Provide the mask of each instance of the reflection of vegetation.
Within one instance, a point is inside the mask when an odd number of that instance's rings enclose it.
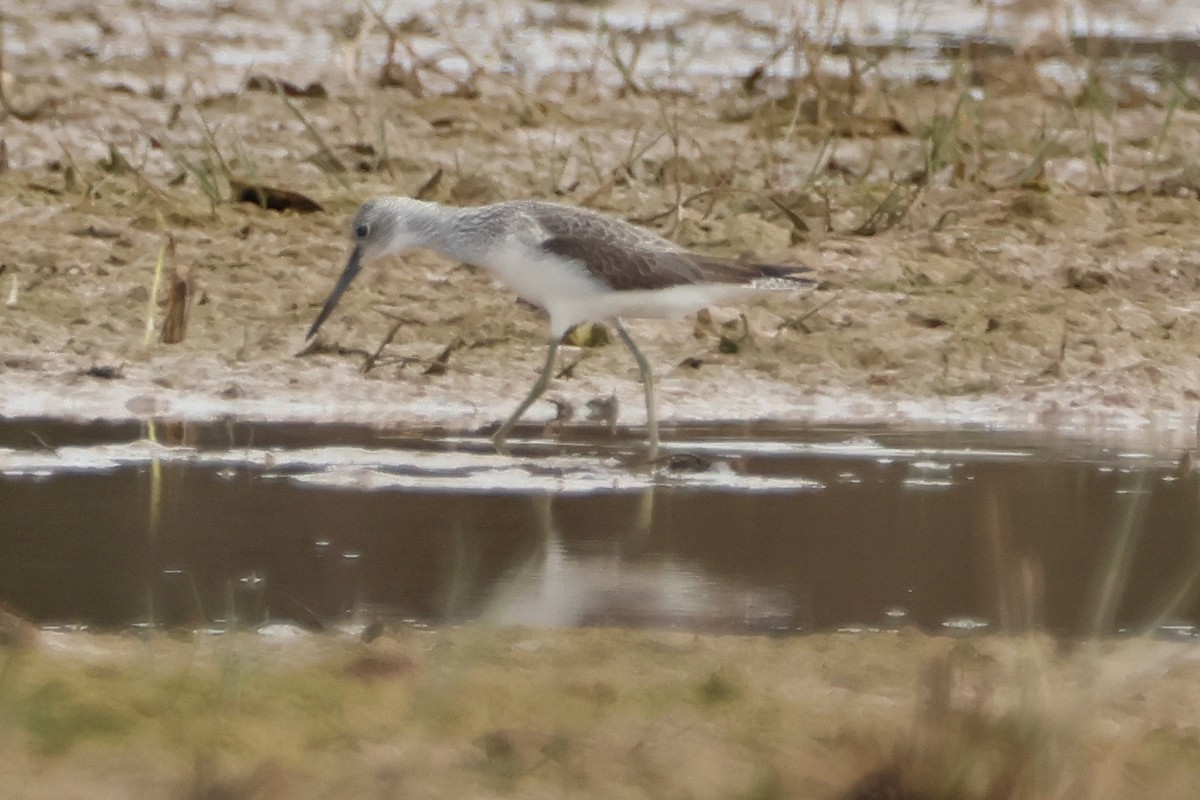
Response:
[[[456,520],[453,532],[448,536],[449,556],[445,560],[442,574],[437,583],[439,587],[438,595],[434,601],[437,607],[436,619],[453,622],[469,617],[477,599],[477,585],[479,578],[480,554],[477,546],[472,546],[468,534],[464,531],[460,520]]]

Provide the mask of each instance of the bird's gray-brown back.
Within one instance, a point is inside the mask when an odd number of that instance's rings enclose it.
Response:
[[[811,282],[794,276],[809,269],[800,266],[749,263],[729,258],[693,253],[658,235],[620,219],[589,210],[533,201],[517,202],[545,233],[538,246],[548,252],[578,261],[594,276],[616,291],[658,289],[681,285],[709,283],[751,284],[764,279],[779,279],[782,288],[789,280],[797,287]]]
[[[491,243],[513,236],[531,249],[558,256],[581,264],[591,276],[615,291],[659,289],[682,285],[707,283],[754,284],[765,279],[780,282],[775,288],[785,288],[788,282],[798,287],[812,282],[795,276],[809,270],[801,266],[742,262],[736,259],[693,253],[660,236],[620,219],[591,210],[542,201],[518,200],[461,210],[447,234],[454,242],[453,250],[467,260],[480,257]]]

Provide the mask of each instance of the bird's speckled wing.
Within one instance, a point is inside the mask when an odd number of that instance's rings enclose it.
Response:
[[[539,245],[548,252],[581,262],[593,276],[616,291],[659,289],[695,283],[754,284],[765,279],[779,282],[779,289],[790,282],[798,286],[810,284],[809,280],[797,277],[799,273],[808,272],[808,267],[742,262],[735,259],[691,253],[656,235],[620,220],[609,218],[593,212],[547,204],[531,204],[527,210],[547,236]]]

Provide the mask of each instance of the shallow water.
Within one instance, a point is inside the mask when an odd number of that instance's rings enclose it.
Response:
[[[1170,607],[1200,563],[1197,478],[1185,453],[1107,446],[1070,438],[983,431],[820,428],[752,424],[669,430],[669,462],[652,469],[636,464],[637,440],[594,431],[563,442],[527,439],[514,458],[495,456],[482,438],[439,439],[356,426],[276,424],[76,424],[51,420],[7,420],[0,427],[0,601],[43,624],[224,626],[284,621],[319,627],[384,618],[440,624],[479,619],[498,623],[653,625],[705,630],[782,632],[915,625],[928,629],[1015,629],[1031,622],[1063,634],[1151,626],[1189,637],[1200,607],[1192,600]],[[1120,599],[1112,615],[1099,612],[1105,592]]]

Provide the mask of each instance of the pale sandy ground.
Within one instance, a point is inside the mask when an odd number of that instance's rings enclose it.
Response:
[[[370,270],[326,328],[326,342],[373,351],[397,317],[405,320],[388,352],[430,360],[459,335],[466,339],[444,375],[423,377],[420,365],[358,374],[359,356],[292,358],[345,256],[343,225],[357,200],[383,192],[415,192],[441,168],[443,177],[427,195],[458,204],[534,195],[646,219],[687,245],[809,264],[824,282],[818,291],[770,298],[746,310],[753,340],[737,355],[719,353],[720,324],[736,325],[736,309],[714,311],[717,328],[672,321],[634,322],[634,330],[662,377],[662,406],[667,419],[917,420],[1038,427],[1191,429],[1200,403],[1200,361],[1195,348],[1198,287],[1196,177],[1192,160],[1200,134],[1188,87],[1125,74],[1130,62],[1103,65],[1104,100],[1088,100],[1086,60],[982,59],[960,65],[975,86],[937,77],[920,86],[885,76],[887,64],[939,76],[954,63],[892,57],[854,86],[837,77],[848,61],[820,50],[807,56],[822,69],[792,88],[769,79],[751,95],[739,89],[738,69],[708,56],[707,43],[735,40],[762,64],[784,35],[753,16],[686,13],[670,35],[679,66],[665,76],[649,69],[622,92],[608,47],[591,10],[563,7],[536,26],[502,31],[515,49],[528,38],[559,44],[558,61],[528,56],[512,77],[488,71],[503,43],[464,49],[484,70],[464,98],[431,68],[416,71],[421,91],[371,87],[386,40],[377,25],[358,26],[325,6],[283,21],[259,5],[136,13],[117,4],[89,15],[55,8],[51,25],[20,13],[8,23],[7,92],[18,110],[50,103],[26,122],[9,115],[4,128],[8,170],[0,176],[0,218],[5,230],[0,285],[9,304],[0,312],[0,414],[247,416],[478,427],[501,418],[522,394],[542,359],[543,322],[483,276],[423,253]],[[143,346],[147,301],[164,230],[176,241],[168,269],[186,268],[197,292],[184,344]],[[208,159],[226,196],[224,172],[307,193],[330,212],[303,216],[208,202],[186,167]],[[574,405],[616,391],[626,424],[644,421],[632,363],[619,346],[601,348],[554,391]],[[923,168],[936,128],[953,126],[939,172],[897,226],[873,236],[851,235],[895,187]],[[439,25],[471,38],[487,12],[466,7],[458,30],[444,12],[408,18],[409,45],[452,75],[468,68]],[[238,90],[246,76],[259,71],[303,85],[315,80],[329,97],[293,101],[321,143],[274,93]],[[621,33],[653,55],[667,33]],[[352,170],[343,174],[319,166],[326,145]],[[799,332],[778,325],[829,301]],[[798,232],[768,197],[787,204],[810,229]],[[641,85],[688,84],[686,94],[654,94]],[[80,375],[93,365],[118,369],[117,381]],[[782,75],[805,65],[788,55],[769,64]],[[318,59],[300,60],[297,47],[317,47]],[[528,20],[542,20],[548,8],[535,3]],[[534,420],[554,414],[546,403],[530,413]]]

